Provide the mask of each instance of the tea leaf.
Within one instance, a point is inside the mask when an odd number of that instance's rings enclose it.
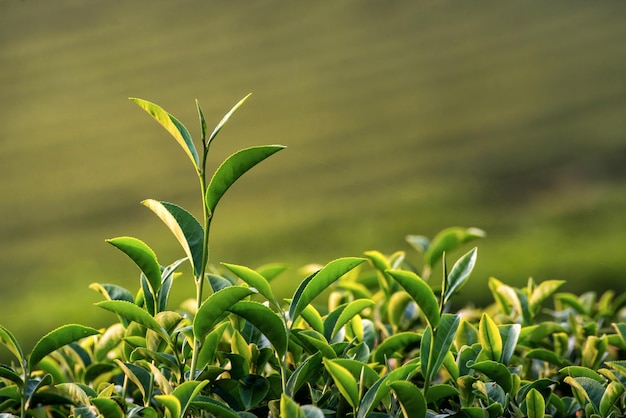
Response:
[[[444,252],[449,252],[457,248],[458,246],[476,239],[485,237],[485,232],[477,228],[471,228],[454,227],[443,230],[434,237],[424,255],[424,263],[426,268],[431,269],[434,265],[440,261]]]
[[[124,415],[120,407],[116,401],[112,399],[106,398],[99,397],[90,399],[90,402],[97,408],[99,413],[104,417],[109,418],[124,418]]]
[[[342,310],[333,327],[331,332],[331,336],[335,335],[344,325],[358,314],[363,310],[372,306],[375,304],[374,301],[367,299],[358,299],[349,303],[348,303],[346,307]],[[326,322],[324,325],[326,326]]]
[[[75,324],[68,324],[60,327],[47,334],[36,343],[31,353],[29,360],[29,367],[31,368],[41,361],[44,357],[56,350],[66,345],[92,335],[100,334],[100,332],[93,328]]]
[[[220,263],[239,277],[250,286],[254,288],[270,302],[274,306],[280,310],[280,305],[278,304],[267,279],[259,273],[247,267],[225,263]]]
[[[193,267],[194,275],[199,275],[202,269],[203,253],[204,230],[196,218],[183,208],[174,204],[166,202],[162,202],[150,199],[140,202],[145,206],[155,213],[174,235],[182,247]]]
[[[181,412],[182,408],[180,401],[177,397],[172,394],[168,395],[155,395],[154,398],[161,404],[165,407],[168,413],[165,417],[174,418],[182,418]]]
[[[268,145],[266,146],[259,146],[243,149],[233,154],[224,161],[218,168],[214,174],[207,188],[205,196],[205,204],[212,214],[213,213],[219,201],[228,189],[247,171],[259,163],[275,153],[285,148],[283,145]]]
[[[623,384],[618,381],[611,381],[608,385],[601,399],[599,407],[600,413],[603,416],[607,416],[613,407],[619,400],[625,391]]]
[[[299,405],[292,399],[283,393],[281,394],[280,407],[280,417],[299,418],[307,418],[306,415]]]
[[[222,418],[240,418],[240,416],[232,409],[229,406],[218,401],[205,396],[197,395],[191,404],[195,407],[202,410],[208,412],[214,416]]]
[[[104,301],[96,303],[96,306],[103,308],[144,326],[154,331],[165,340],[167,341],[169,338],[167,333],[155,319],[147,312],[135,304],[126,301],[112,300],[110,301]]]
[[[393,293],[389,299],[388,308],[387,306],[389,322],[392,326],[397,328],[400,324],[405,315],[406,310],[408,305],[413,302],[412,298],[407,292],[403,291],[399,291]]]
[[[536,287],[535,287],[530,296],[529,304],[529,308],[532,314],[535,315],[539,312],[542,303],[556,292],[566,281],[554,280],[549,280],[541,283]]]
[[[422,360],[422,369],[426,378],[430,381],[434,379],[442,365],[447,355],[454,340],[460,321],[459,315],[451,314],[442,314],[439,325],[433,334],[431,328],[427,327],[422,338],[422,348],[420,353]],[[434,343],[432,340],[434,337]]]
[[[507,324],[498,326],[499,332],[502,338],[502,352],[500,362],[504,364],[508,364],[513,356],[519,337],[521,330],[521,324]]]
[[[212,294],[203,302],[194,318],[193,325],[193,331],[196,339],[202,341],[215,325],[223,318],[227,316],[229,308],[239,301],[249,296],[254,293],[251,289],[240,286],[231,286],[220,290]]]
[[[307,381],[312,381],[311,377],[317,373],[319,373],[322,359],[322,352],[317,352],[299,364],[289,378],[286,385],[287,393],[288,395],[293,396]]]
[[[378,363],[383,364],[397,351],[407,354],[409,353],[411,348],[416,347],[418,343],[422,340],[422,336],[414,332],[400,332],[402,333],[397,333],[386,338],[378,345],[373,355],[373,360]]]
[[[22,388],[24,383],[21,377],[11,369],[2,364],[0,364],[0,378],[3,378],[13,382],[17,384],[18,387]]]
[[[494,321],[484,312],[479,323],[479,327],[478,334],[480,343],[488,360],[500,361],[502,355],[503,345],[501,336],[498,328]]]
[[[200,165],[198,155],[194,144],[190,134],[184,125],[174,117],[168,113],[162,108],[156,104],[139,98],[130,98],[130,100],[134,102],[148,113],[172,135],[183,149],[193,163],[194,167],[198,170]]]
[[[570,385],[577,396],[577,400],[587,400],[591,405],[596,414],[600,414],[599,406],[604,393],[604,388],[602,384],[592,379],[585,377],[577,377],[575,378],[568,376],[564,378],[564,382]],[[580,406],[584,408],[585,404],[583,401]]]
[[[533,388],[528,393],[526,397],[527,415],[528,418],[543,418],[545,415],[545,401],[543,397],[538,390]]]
[[[161,270],[156,255],[152,249],[142,241],[136,238],[130,237],[120,237],[106,240],[106,242],[114,246],[123,252],[132,259],[145,275],[149,282],[154,294],[157,293],[161,286]]]
[[[511,373],[505,365],[496,361],[488,360],[475,363],[470,367],[482,373],[501,386],[505,393],[511,393],[512,385],[512,377]]]
[[[425,418],[427,409],[426,400],[422,392],[412,383],[404,381],[395,381],[387,383],[396,394],[401,407],[404,418]]]
[[[187,410],[193,400],[196,396],[209,382],[207,379],[201,382],[197,381],[188,381],[181,384],[173,391],[172,395],[177,398],[181,407],[180,412],[178,416],[182,418],[186,415]]]
[[[16,357],[21,367],[24,365],[24,357],[22,349],[17,340],[11,332],[0,324],[0,342]]]
[[[387,273],[401,285],[413,299],[417,304],[423,313],[429,325],[434,329],[439,323],[440,317],[438,301],[434,293],[428,284],[416,274],[410,271],[400,270],[387,270]]]
[[[365,394],[361,400],[357,414],[357,418],[365,418],[380,402],[389,392],[391,388],[388,383],[396,381],[406,380],[417,372],[418,365],[414,363],[408,363],[378,379]]]
[[[355,408],[359,403],[359,389],[353,375],[344,367],[336,363],[330,359],[324,358],[322,361],[327,370],[335,383],[339,391],[352,407]]]
[[[336,259],[330,262],[320,270],[307,277],[299,286],[296,290],[290,304],[289,316],[293,324],[304,308],[309,304],[330,285],[346,273],[365,261],[364,258],[350,257]]]
[[[238,110],[251,95],[251,93],[247,95],[231,108],[231,110],[225,115],[214,129],[207,141],[207,148],[223,127],[228,121],[233,114]]]
[[[444,305],[456,294],[467,281],[475,265],[477,257],[477,248],[473,248],[472,250],[463,256],[456,262],[447,276],[443,302]]]
[[[285,354],[287,350],[287,332],[284,324],[282,320],[278,315],[265,305],[256,302],[248,301],[239,301],[227,309],[245,319],[253,325],[262,333],[266,336],[276,351],[281,359]]]

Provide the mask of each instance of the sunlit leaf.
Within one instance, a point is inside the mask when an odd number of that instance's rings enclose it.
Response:
[[[404,418],[425,418],[427,410],[426,401],[423,393],[412,383],[405,381],[395,381],[387,383],[395,393],[398,398]]]
[[[130,100],[134,102],[148,113],[172,135],[183,149],[193,163],[194,167],[198,170],[200,165],[198,155],[194,144],[190,134],[184,125],[158,105],[154,103],[138,98],[130,98]]]
[[[565,282],[561,280],[548,280],[541,283],[534,288],[529,300],[529,308],[532,314],[535,315],[540,311],[541,305],[544,301],[553,295]]]
[[[220,263],[239,277],[250,286],[254,288],[274,306],[279,309],[281,308],[278,304],[267,279],[259,273],[247,267],[243,266],[225,263]]]
[[[575,393],[576,393],[578,398],[584,399],[590,403],[595,413],[599,415],[599,406],[605,390],[602,384],[592,379],[585,377],[579,377],[575,378],[568,376],[564,378],[564,382],[570,385]],[[580,405],[584,407],[584,403]]]
[[[201,382],[199,381],[188,381],[181,384],[175,388],[172,394],[174,396],[178,399],[181,407],[181,410],[179,416],[184,417],[191,403],[196,396],[201,390],[205,386],[210,382],[206,380]]]
[[[22,349],[14,335],[7,329],[0,324],[0,342],[15,356],[18,361],[19,365],[24,365],[24,355]]]
[[[322,359],[324,365],[335,383],[336,386],[339,391],[354,409],[359,403],[359,389],[356,381],[350,372],[344,367],[334,362],[332,359]]]
[[[139,239],[131,237],[119,237],[106,240],[109,243],[125,253],[128,257],[132,259],[145,275],[149,282],[155,295],[161,287],[161,270],[155,253],[149,246]]]
[[[169,415],[166,415],[166,417],[177,418],[182,418],[181,412],[182,408],[180,401],[177,397],[172,394],[167,395],[155,395],[154,399],[165,407]]]
[[[300,284],[295,293],[290,305],[289,314],[292,323],[295,321],[305,307],[310,303],[334,282],[349,271],[366,260],[362,258],[350,257],[336,259],[330,262],[320,270],[310,276]]]
[[[214,416],[222,418],[240,418],[236,411],[231,408],[227,405],[206,396],[199,395],[192,401],[192,405],[197,408],[202,410],[208,412]]]
[[[207,140],[207,148],[223,127],[227,123],[230,118],[244,103],[251,95],[251,93],[247,95],[236,104],[231,109],[221,120],[216,126],[211,134]]]
[[[445,313],[441,316],[441,320],[434,333],[430,327],[427,327],[422,337],[422,347],[420,352],[422,364],[422,369],[429,381],[433,380],[439,371],[454,341],[460,321],[459,315]]]
[[[135,304],[126,301],[114,300],[109,301],[104,301],[96,303],[97,306],[110,311],[124,317],[129,320],[144,326],[154,331],[161,336],[164,340],[168,340],[168,336],[166,331],[162,327],[150,314]]]
[[[502,355],[503,345],[502,339],[498,327],[488,314],[483,313],[479,325],[478,334],[481,345],[486,356],[486,359],[496,361],[500,361]]]
[[[357,418],[364,418],[368,416],[370,412],[374,409],[389,392],[391,388],[388,383],[396,381],[406,380],[417,372],[418,365],[413,363],[408,363],[378,379],[369,389],[362,398],[360,404],[357,414]]]
[[[245,319],[253,325],[262,333],[266,336],[280,357],[284,356],[287,350],[287,332],[284,324],[282,320],[278,315],[265,305],[256,302],[248,301],[240,301],[228,308],[232,312]]]
[[[229,313],[229,308],[239,301],[249,296],[254,293],[251,289],[239,286],[231,286],[218,291],[209,296],[202,304],[198,310],[193,322],[193,328],[194,334],[197,339],[202,341],[216,324]]]
[[[317,352],[300,363],[294,372],[290,375],[286,385],[287,393],[292,396],[307,382],[312,381],[311,377],[316,374],[320,373],[320,369],[322,358],[321,352]]]
[[[446,278],[446,284],[443,303],[446,304],[461,288],[467,281],[475,265],[477,257],[477,248],[473,248],[472,250],[460,258],[453,266]]]
[[[444,252],[448,253],[463,244],[479,238],[485,237],[485,232],[477,228],[472,228],[452,227],[444,230],[439,233],[433,238],[424,255],[424,260],[425,268],[430,269],[440,261]]]
[[[500,385],[506,393],[510,393],[512,388],[512,374],[504,364],[491,360],[488,360],[475,363],[470,367],[482,373]]]
[[[285,394],[281,394],[280,409],[280,417],[297,418],[306,418],[306,414],[296,402]]]
[[[345,308],[341,312],[334,325],[331,332],[331,336],[335,335],[343,326],[358,314],[365,309],[371,307],[375,304],[372,300],[366,299],[357,299],[347,304]]]
[[[62,347],[73,342],[80,340],[89,336],[99,334],[100,332],[93,328],[75,324],[67,324],[69,325],[64,325],[52,331],[40,339],[35,345],[30,355],[29,362],[31,368],[41,361],[45,356]]]
[[[373,357],[374,361],[381,364],[385,364],[386,360],[392,357],[395,352],[399,352],[407,354],[410,352],[411,348],[416,348],[423,336],[414,332],[401,332],[392,335],[384,339],[378,346],[374,352]]]
[[[624,393],[625,389],[622,383],[618,381],[611,381],[606,388],[599,405],[600,414],[607,417],[611,410],[620,399]]]
[[[150,199],[142,201],[143,205],[147,207],[159,217],[177,239],[191,263],[194,271],[194,275],[198,276],[202,270],[203,252],[204,231],[201,225],[194,216],[183,208],[174,204],[166,202],[162,202]]]
[[[433,291],[427,283],[416,274],[410,271],[402,270],[388,270],[387,273],[402,286],[417,304],[423,313],[428,323],[432,328],[436,328],[440,321],[439,305],[436,297]]]
[[[243,149],[233,154],[224,161],[218,168],[214,174],[206,190],[205,201],[208,208],[212,214],[219,201],[225,193],[243,174],[256,165],[270,156],[285,148],[283,145],[269,145],[265,146],[259,146]]]
[[[96,397],[98,398],[93,398],[89,401],[98,409],[98,411],[103,417],[110,418],[124,418],[124,415],[120,407],[116,401],[112,399],[100,397]]]

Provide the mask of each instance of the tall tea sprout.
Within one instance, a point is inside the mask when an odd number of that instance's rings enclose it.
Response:
[[[176,118],[154,103],[138,98],[130,99],[152,116],[159,124],[165,128],[178,143],[189,158],[194,167],[199,180],[202,199],[203,219],[202,224],[188,211],[176,204],[149,199],[141,202],[153,211],[166,225],[181,245],[193,269],[196,287],[196,309],[199,309],[203,301],[203,286],[205,281],[206,269],[209,262],[209,234],[216,207],[227,190],[247,171],[262,161],[286,147],[279,145],[256,146],[239,150],[223,161],[207,183],[207,158],[211,144],[232,115],[240,108],[250,95],[246,95],[222,119],[208,136],[206,121],[200,105],[196,102],[201,128],[201,141],[202,149],[199,154],[187,128]],[[115,239],[108,241],[126,253],[137,263],[144,273],[148,283],[146,287],[150,296],[145,299],[155,300],[155,307],[159,299],[158,294],[162,284],[160,269],[153,252],[139,240],[131,239]],[[194,350],[190,376],[193,380],[196,367],[198,347],[200,343],[194,335]],[[158,311],[158,306],[153,311]]]

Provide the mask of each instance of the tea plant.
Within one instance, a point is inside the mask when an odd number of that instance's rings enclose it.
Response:
[[[467,283],[477,260],[477,248],[470,249],[449,267],[447,256],[472,241],[484,237],[484,232],[475,228],[447,228],[431,239],[409,234],[406,241],[422,255],[416,264],[402,251],[388,255],[372,250],[362,256],[336,259],[306,275],[290,298],[277,298],[270,283],[287,268],[276,263],[255,269],[226,262],[214,267],[209,256],[210,230],[217,205],[228,189],[248,170],[285,147],[275,144],[242,149],[226,159],[208,179],[207,156],[213,140],[247,97],[234,106],[209,135],[201,107],[197,104],[201,130],[201,153],[183,124],[156,104],[131,98],[174,137],[191,161],[200,182],[202,221],[177,204],[149,199],[142,202],[169,228],[187,256],[162,266],[152,248],[135,237],[118,237],[107,241],[123,253],[140,269],[136,293],[115,284],[91,284],[105,299],[95,305],[116,315],[117,322],[102,330],[75,324],[64,325],[43,337],[27,355],[9,329],[0,326],[0,342],[13,360],[0,366],[0,417],[258,417],[504,417],[618,417],[626,410],[626,322],[624,315],[626,296],[559,293],[564,281],[529,282],[524,288],[513,287],[491,277],[488,287],[495,301],[485,309],[466,308],[454,313],[453,299]],[[171,310],[168,300],[179,265],[189,261],[197,293],[179,308]],[[441,264],[441,283],[434,283],[433,272]],[[323,293],[329,296],[326,305],[320,302]]]

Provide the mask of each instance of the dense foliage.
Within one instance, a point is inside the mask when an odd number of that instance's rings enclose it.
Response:
[[[270,284],[286,267],[277,263],[255,269],[233,264],[211,265],[209,258],[209,234],[214,212],[226,191],[248,170],[285,147],[276,144],[242,149],[226,159],[207,182],[206,160],[211,143],[245,98],[230,111],[209,135],[199,104],[203,151],[198,153],[190,135],[182,123],[155,104],[139,99],[132,99],[164,127],[183,148],[196,170],[202,191],[203,223],[179,205],[150,199],[142,203],[164,222],[185,251],[186,257],[163,267],[152,249],[138,238],[120,237],[107,240],[135,263],[141,272],[136,293],[115,284],[91,284],[106,299],[96,305],[116,315],[118,321],[102,331],[73,323],[59,327],[40,339],[30,353],[25,353],[11,331],[0,325],[0,342],[12,356],[12,362],[0,366],[0,417],[44,417],[169,417],[204,416],[229,417],[398,417],[566,417],[570,416],[617,417],[626,407],[626,360],[626,321],[623,317],[626,297],[615,298],[612,293],[576,295],[558,292],[563,281],[528,282],[527,287],[513,288],[492,277],[488,284],[495,303],[483,310],[469,308],[453,313],[451,301],[467,282],[478,258],[475,247],[448,266],[445,254],[485,235],[479,228],[447,228],[432,239],[411,235],[406,239],[423,257],[420,267],[408,262],[403,251],[388,255],[369,250],[361,257],[345,257],[313,268],[288,300],[278,300]],[[171,310],[167,301],[181,263],[190,262],[197,294],[177,310]],[[444,270],[440,282],[430,275],[440,262]]]

